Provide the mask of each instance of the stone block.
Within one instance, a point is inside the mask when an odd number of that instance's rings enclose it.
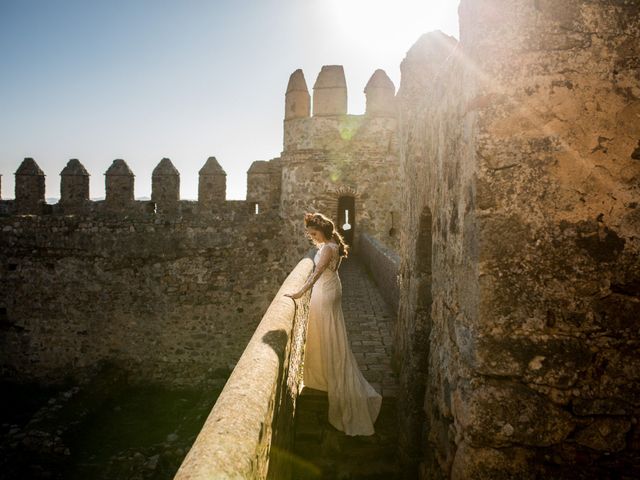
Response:
[[[574,428],[575,424],[570,414],[555,405],[543,396],[536,393],[524,386],[516,384],[476,385],[458,385],[453,394],[453,414],[462,429],[464,437],[473,445],[481,446],[502,447],[514,444],[533,446],[546,446],[555,444],[564,440]]]
[[[514,479],[525,480],[529,479],[533,480],[537,478],[532,468],[533,453],[523,448],[511,448],[497,449],[482,447],[474,447],[465,442],[457,447],[452,467],[450,480],[509,480]]]

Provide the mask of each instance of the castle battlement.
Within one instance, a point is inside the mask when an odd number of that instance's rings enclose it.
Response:
[[[276,165],[248,172],[248,187],[247,201],[226,201],[226,173],[215,157],[209,157],[199,172],[198,201],[180,200],[180,174],[169,158],[163,158],[153,170],[151,200],[135,200],[134,195],[134,185],[135,175],[124,159],[115,159],[105,173],[105,200],[91,200],[89,193],[89,173],[78,159],[71,159],[60,173],[60,200],[55,204],[47,204],[45,198],[45,174],[32,157],[24,159],[15,173],[15,200],[0,200],[0,215],[44,215],[95,214],[104,213],[134,215],[140,214],[199,215],[228,210],[238,213],[255,214],[272,209],[279,201],[279,171]]]
[[[358,144],[365,145],[369,148],[384,148],[388,145],[390,136],[395,132],[396,118],[395,86],[384,71],[379,69],[374,72],[364,89],[367,105],[365,115],[349,115],[347,108],[347,86],[343,67],[339,65],[324,65],[313,86],[313,116],[311,116],[311,101],[303,71],[299,69],[291,73],[285,96],[284,151],[306,149],[333,149],[352,148]]]

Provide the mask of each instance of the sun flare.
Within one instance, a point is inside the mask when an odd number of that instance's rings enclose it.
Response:
[[[410,45],[423,33],[433,30],[439,29],[450,35],[458,36],[457,11],[459,0],[426,1],[412,0],[329,0],[332,13],[336,23],[345,35],[352,41],[367,45],[370,50],[378,52],[395,51],[405,48]]]

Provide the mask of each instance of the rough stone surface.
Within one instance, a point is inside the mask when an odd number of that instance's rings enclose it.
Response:
[[[383,70],[379,69],[374,72],[364,89],[366,97],[366,115],[396,116],[395,87],[387,75]]]
[[[214,215],[165,215],[129,212],[127,217],[103,214],[0,217],[0,304],[2,308],[1,361],[5,375],[46,379],[55,379],[103,359],[117,361],[142,374],[175,384],[197,384],[209,368],[229,368],[236,361],[286,272],[279,247],[280,223],[275,215],[254,216],[249,212],[244,202],[231,203]]]
[[[374,238],[365,233],[359,236],[359,242],[357,248],[359,257],[373,277],[381,294],[389,306],[394,318],[398,308],[399,295],[398,280],[398,272],[400,259],[397,253],[382,244]]]
[[[285,120],[293,118],[304,118],[310,116],[310,97],[304,75],[302,70],[298,69],[291,74],[285,96]]]
[[[407,471],[425,478],[631,478],[640,474],[637,444],[633,442],[639,404],[640,230],[638,203],[640,168],[634,154],[640,134],[638,51],[640,43],[640,5],[634,1],[462,1],[460,7],[461,43],[436,32],[424,37],[409,51],[403,64],[399,98],[399,140],[403,190],[399,316],[394,338],[401,368],[400,437]]]
[[[310,211],[318,211],[327,215],[339,224],[339,198],[349,197],[354,199],[354,218],[350,218],[353,238],[352,245],[357,249],[359,232],[367,232],[385,245],[393,249],[397,247],[398,235],[393,232],[393,217],[399,223],[398,207],[400,186],[396,175],[389,175],[398,168],[395,140],[396,119],[392,117],[342,115],[293,119],[285,122],[284,150],[281,155],[282,167],[282,185],[280,211],[285,220],[286,238],[290,239],[288,249],[293,257],[299,256],[309,246],[304,237],[303,213]]]
[[[134,174],[123,159],[116,159],[108,169],[105,174],[105,203],[109,209],[116,211],[121,211],[127,209],[134,201]]]
[[[279,206],[281,194],[281,181],[282,171],[279,158],[276,158],[269,161],[254,161],[247,172],[247,192],[246,199],[248,203],[257,204],[257,208],[254,207],[254,212],[258,213],[274,209],[277,210]]]
[[[342,65],[324,65],[319,74],[314,85],[313,106],[313,116],[326,116],[343,115],[347,113],[347,90],[344,70]]]
[[[224,201],[226,197],[226,174],[215,157],[209,157],[199,172],[198,195],[199,206],[203,212],[209,211],[213,207]]]
[[[18,213],[25,214],[40,214],[43,210],[45,199],[45,175],[32,157],[25,158],[15,173],[15,209]]]
[[[159,211],[171,212],[176,210],[180,197],[180,176],[178,171],[169,158],[163,158],[155,168],[152,173],[152,186],[151,201],[156,203],[156,209]]]
[[[78,159],[71,159],[60,173],[61,177],[60,192],[61,197],[60,202],[69,212],[75,209],[82,208],[84,203],[89,201],[89,174]]]
[[[292,463],[283,452],[292,450],[293,434],[293,416],[295,409],[302,363],[302,352],[308,316],[309,293],[296,302],[283,294],[300,288],[312,270],[313,261],[305,257],[287,277],[264,315],[226,384],[195,442],[175,476],[176,480],[206,480],[212,478],[262,478],[291,479]]]

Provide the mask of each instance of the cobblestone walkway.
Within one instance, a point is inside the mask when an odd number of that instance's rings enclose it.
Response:
[[[352,350],[365,377],[383,397],[395,397],[397,393],[397,380],[390,367],[391,351],[391,329],[392,313],[380,293],[376,285],[367,272],[364,266],[356,257],[345,260],[341,266],[339,272],[343,286],[343,311],[348,335]]]
[[[399,478],[395,449],[397,442],[397,427],[395,398],[398,390],[396,377],[390,366],[392,313],[380,294],[375,284],[357,257],[344,260],[339,271],[343,288],[343,308],[349,341],[362,373],[375,389],[383,395],[382,409],[375,424],[375,434],[371,436],[348,436],[336,429],[327,422],[328,406],[326,393],[305,387],[298,398],[295,422],[294,479],[320,479],[367,480]]]

